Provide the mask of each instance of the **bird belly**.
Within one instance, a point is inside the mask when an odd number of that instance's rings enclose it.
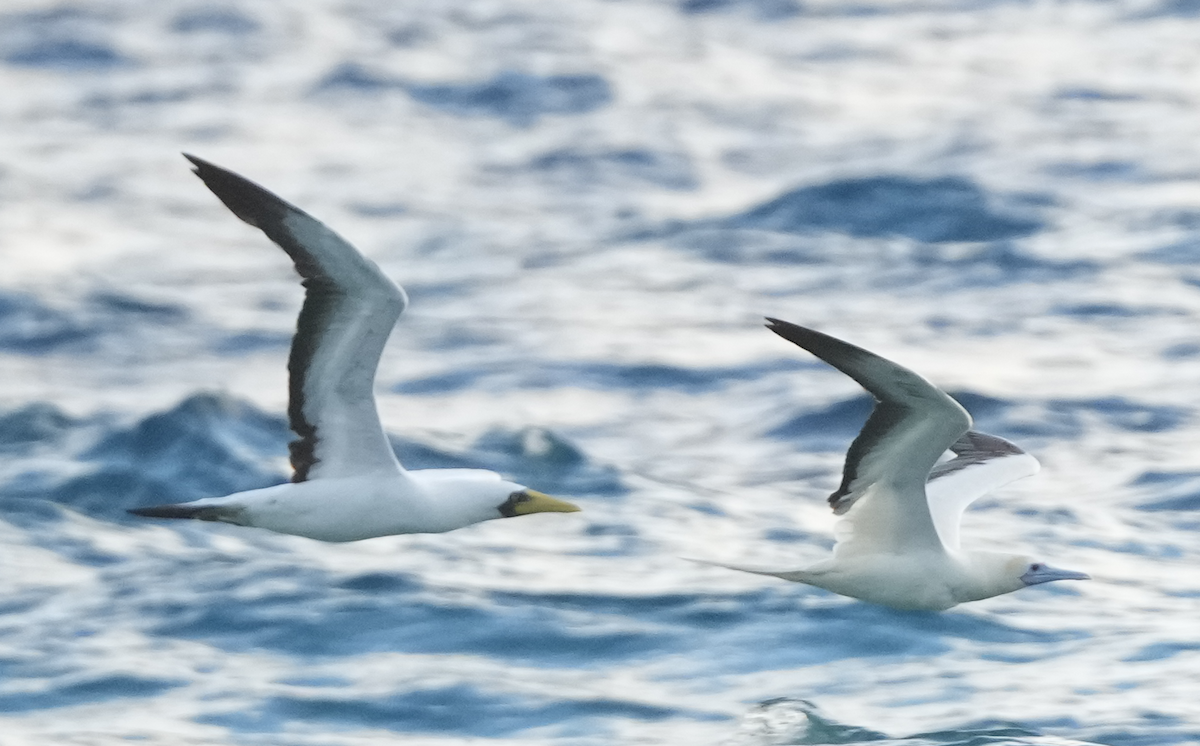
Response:
[[[350,479],[324,479],[284,485],[233,495],[244,505],[243,516],[246,525],[327,542],[349,542],[382,536],[426,531],[419,518],[425,513],[405,499],[404,492],[394,480],[355,477]]]
[[[801,581],[836,593],[868,602],[904,610],[920,610],[939,611],[953,607],[958,603],[951,578],[945,577],[944,560],[939,562],[936,555],[920,556],[881,554],[855,558],[851,561],[836,561],[821,569],[815,568],[809,577]]]

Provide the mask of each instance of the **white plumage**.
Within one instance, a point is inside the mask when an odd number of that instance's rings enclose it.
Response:
[[[1087,579],[1087,574],[1053,568],[1026,556],[961,549],[958,526],[966,506],[987,492],[1039,470],[1038,461],[1004,439],[970,430],[971,417],[956,401],[914,372],[870,352],[821,333],[783,321],[768,319],[770,329],[849,375],[876,398],[876,406],[847,453],[841,486],[828,500],[841,519],[835,526],[836,544],[831,558],[801,570],[769,570],[727,565],[723,566],[804,583],[862,600],[902,609],[943,610],[961,603],[1004,594],[1026,586],[1063,579]],[[953,459],[938,463],[948,449],[954,453]]]
[[[319,221],[247,179],[186,153],[201,179],[237,217],[258,228],[291,257],[307,291],[289,354],[289,425],[299,437],[289,445],[293,471],[292,483],[186,503],[133,509],[131,513],[151,517],[214,520],[328,541],[351,541],[393,534],[443,532],[486,520],[540,512],[575,512],[577,507],[501,478],[487,470],[457,469],[405,471],[396,458],[378,417],[373,388],[380,355],[408,300],[402,288],[381,273],[377,265]]]

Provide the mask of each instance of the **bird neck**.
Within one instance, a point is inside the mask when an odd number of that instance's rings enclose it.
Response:
[[[454,474],[447,470],[440,475],[437,470],[408,472],[420,486],[427,518],[432,523],[446,527],[440,530],[447,530],[501,517],[498,508],[510,491],[520,487],[506,482],[481,479],[466,473],[462,475]]]
[[[956,589],[956,595],[962,595],[960,602],[979,600],[1008,593],[1024,587],[1021,577],[1022,569],[1026,564],[1026,558],[1013,554],[979,551],[960,552],[957,558],[964,571],[963,584]]]

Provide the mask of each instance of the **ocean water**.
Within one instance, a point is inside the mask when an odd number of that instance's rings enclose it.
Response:
[[[358,746],[364,744],[955,744],[1187,744],[1200,742],[1200,53],[1200,5],[1190,0],[493,0],[165,2],[11,0],[0,9],[0,705],[2,746],[127,743]],[[226,211],[187,170],[185,150],[254,178],[333,225],[407,288],[412,301],[384,356],[377,384],[382,415],[407,466],[485,466],[582,505],[584,512],[491,522],[455,532],[331,545],[234,527],[135,520],[124,509],[266,485],[286,480],[286,353],[302,293],[285,255]],[[1092,582],[1049,584],[937,614],[893,612],[802,586],[688,562],[689,557],[798,568],[828,553],[833,518],[824,502],[870,402],[852,382],[760,327],[764,315],[810,325],[897,359],[955,393],[983,429],[1014,440],[1041,459],[1044,471],[981,500],[965,517],[964,540],[1091,572]]]

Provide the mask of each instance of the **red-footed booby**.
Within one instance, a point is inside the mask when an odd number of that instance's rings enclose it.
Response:
[[[1028,556],[961,549],[958,524],[966,507],[983,494],[1040,470],[1037,460],[1005,439],[970,430],[972,417],[955,400],[916,373],[868,351],[819,332],[768,317],[768,328],[848,375],[876,398],[876,406],[847,452],[841,485],[828,499],[840,521],[836,524],[833,557],[801,570],[769,570],[721,564],[732,569],[778,577],[880,605],[909,610],[944,610],[965,602],[989,598],[1049,581],[1090,578],[1086,573],[1057,569]],[[955,457],[938,463],[948,449]]]
[[[187,153],[197,176],[239,219],[258,228],[289,255],[307,290],[289,355],[289,425],[299,438],[288,444],[294,473],[290,483],[186,503],[138,508],[128,511],[140,516],[218,521],[333,542],[345,542],[396,534],[444,532],[487,520],[543,512],[576,512],[578,507],[509,481],[492,471],[472,469],[405,470],[397,460],[379,419],[373,389],[377,366],[385,343],[408,301],[405,292],[355,247],[313,217],[251,181]]]

